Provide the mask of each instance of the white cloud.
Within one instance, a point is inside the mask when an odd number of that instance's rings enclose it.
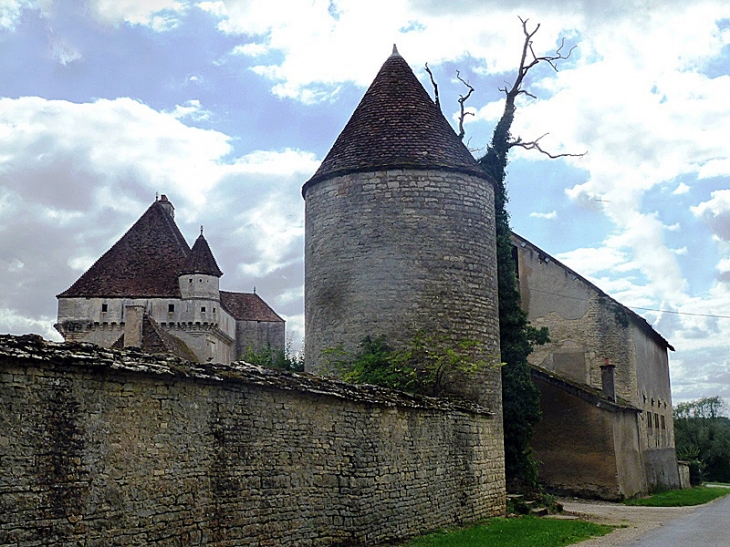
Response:
[[[253,57],[258,57],[263,55],[268,52],[268,46],[258,43],[249,43],[242,45],[236,46],[231,53],[235,55],[243,55]]]
[[[548,213],[544,213],[534,212],[530,213],[530,217],[535,218],[540,218],[548,220],[553,220],[557,218],[557,212],[554,210]]]
[[[188,2],[184,0],[88,0],[87,4],[92,15],[98,20],[106,24],[116,25],[122,23],[145,26],[159,32],[170,30],[179,26],[181,18],[189,8]]]
[[[683,195],[689,193],[690,189],[690,187],[684,183],[680,182],[676,189],[673,192],[674,195]]]
[[[30,318],[25,316],[19,311],[7,308],[0,307],[0,324],[4,326],[8,334],[26,334],[30,332],[40,333],[44,338],[57,341],[61,341],[62,337],[53,327],[56,318],[49,316],[42,316],[38,318]]]
[[[694,215],[704,220],[717,236],[726,241],[730,241],[730,189],[725,189],[711,192],[711,199],[696,206],[690,208]]]
[[[188,118],[193,121],[198,122],[210,119],[212,112],[208,110],[203,109],[199,100],[189,100],[183,105],[176,105],[174,109],[169,112],[175,119],[183,119]]]
[[[352,82],[360,86],[367,86],[395,42],[412,66],[422,66],[427,61],[433,66],[447,60],[472,58],[480,61],[477,72],[497,72],[511,70],[514,66],[514,52],[519,51],[521,36],[515,10],[478,9],[476,13],[463,14],[456,8],[446,15],[413,10],[415,6],[406,0],[375,0],[368,2],[353,0],[317,0],[307,3],[290,0],[232,0],[227,2],[206,2],[198,6],[221,18],[219,29],[228,34],[246,36],[246,44],[236,47],[235,52],[263,58],[269,53],[275,53],[283,59],[256,66],[252,70],[272,81],[272,90],[277,96],[297,99],[306,103],[325,100],[333,96],[343,82]],[[559,19],[550,13],[543,18],[542,45],[553,47],[563,26],[576,21],[574,16],[563,14]],[[489,20],[490,32],[485,32],[484,18]],[[459,36],[459,40],[443,40],[447,36]]]

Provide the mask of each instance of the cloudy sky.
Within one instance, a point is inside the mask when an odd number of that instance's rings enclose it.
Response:
[[[530,74],[528,89],[538,98],[522,100],[513,133],[528,139],[549,133],[541,143],[554,152],[589,152],[584,157],[553,161],[534,153],[515,153],[509,168],[510,210],[514,229],[645,317],[678,350],[670,355],[674,401],[716,395],[730,399],[730,4],[725,0],[545,1],[437,0],[0,0],[0,332],[34,333],[60,340],[53,328],[57,294],[69,287],[148,207],[159,191],[175,204],[178,224],[191,245],[201,224],[223,271],[222,289],[257,292],[285,317],[294,348],[303,339],[303,204],[299,189],[316,169],[394,44],[431,91],[423,66],[428,62],[438,83],[445,115],[454,121],[463,87],[455,78],[457,69],[474,87],[466,130],[469,147],[481,155],[502,108],[500,87],[514,75],[523,36],[518,15],[542,25],[533,45],[538,54],[553,52],[563,38],[576,49],[557,73],[544,66]]]

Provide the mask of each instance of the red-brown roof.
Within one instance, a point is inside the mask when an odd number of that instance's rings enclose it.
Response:
[[[491,180],[480,167],[402,57],[395,51],[384,64],[316,173],[304,186],[302,191],[305,196],[307,188],[323,179],[354,172],[379,170],[386,168],[422,168],[460,171]]]
[[[133,298],[160,297],[180,298],[178,276],[185,264],[190,253],[190,248],[184,238],[171,215],[166,212],[160,201],[155,201],[132,227],[68,289],[57,297],[128,297]]]
[[[284,322],[285,321],[255,293],[243,293],[220,291],[220,295],[221,305],[238,321]]]
[[[220,278],[224,274],[219,268],[210,248],[202,233],[201,233],[195,242],[189,255],[185,265],[180,273],[187,274],[201,274],[212,275]]]

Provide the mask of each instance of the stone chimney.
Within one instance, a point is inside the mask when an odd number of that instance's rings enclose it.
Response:
[[[610,363],[610,359],[605,357],[604,363],[601,367],[602,377],[602,393],[612,401],[616,403],[615,374],[615,365]]]
[[[174,207],[165,194],[162,194],[158,201],[165,211],[174,219],[175,216],[174,211]]]
[[[143,328],[144,306],[136,305],[127,305],[125,308],[125,315],[126,317],[124,331],[124,347],[126,348],[131,347],[142,348]]]

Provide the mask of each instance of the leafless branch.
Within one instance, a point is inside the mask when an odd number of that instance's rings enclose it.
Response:
[[[588,152],[578,153],[566,153],[554,154],[545,150],[540,146],[539,141],[547,135],[549,134],[547,132],[538,138],[532,141],[523,141],[520,137],[508,143],[509,148],[518,147],[528,150],[536,150],[552,159],[555,159],[565,157],[580,157],[585,156]]]
[[[438,90],[438,86],[430,69],[427,62],[425,64],[425,70],[429,75],[432,85],[434,89],[434,102],[437,107],[441,110]]]
[[[465,133],[464,124],[464,120],[467,115],[474,115],[474,113],[465,111],[465,103],[470,97],[474,90],[473,86],[472,86],[460,76],[460,71],[456,70],[456,76],[459,81],[468,88],[468,92],[464,95],[460,95],[458,101],[460,106],[459,127],[459,133],[458,135],[461,140],[463,140]]]
[[[523,94],[534,98],[534,96],[523,89],[524,80],[530,69],[543,62],[549,64],[556,72],[558,69],[556,63],[561,60],[565,60],[569,58],[576,46],[573,46],[566,55],[562,53],[565,43],[564,38],[554,54],[539,56],[535,53],[533,46],[533,38],[540,28],[540,24],[537,24],[531,32],[528,28],[528,23],[529,19],[523,19],[519,17],[523,30],[524,40],[520,62],[515,81],[510,84],[506,87],[500,89],[507,97],[508,102],[513,102],[518,95]]]

